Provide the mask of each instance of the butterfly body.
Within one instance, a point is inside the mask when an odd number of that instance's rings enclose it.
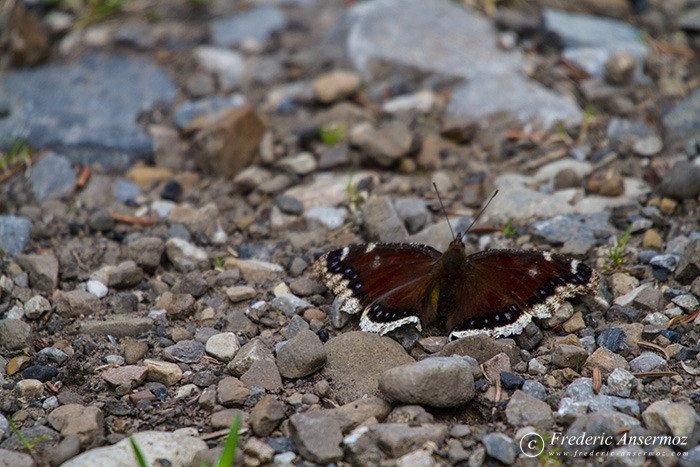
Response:
[[[342,310],[352,314],[362,312],[360,327],[364,330],[383,334],[406,324],[413,324],[420,329],[424,327],[435,327],[455,338],[482,333],[498,336],[519,333],[535,317],[542,318],[550,316],[565,298],[596,292],[598,275],[583,263],[565,256],[536,251],[493,250],[467,255],[459,237],[452,242],[444,253],[424,245],[397,243],[375,243],[352,245],[329,252],[321,257],[314,266],[314,272],[338,298]]]

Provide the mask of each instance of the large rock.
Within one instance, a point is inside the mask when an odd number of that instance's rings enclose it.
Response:
[[[165,72],[146,59],[129,55],[95,55],[86,56],[77,62],[62,64],[56,63],[29,69],[18,70],[8,74],[0,82],[0,101],[12,102],[9,118],[0,119],[0,134],[5,135],[0,144],[6,151],[11,142],[21,137],[34,149],[54,148],[59,150],[73,162],[83,165],[99,165],[108,168],[125,169],[138,159],[153,159],[153,141],[138,122],[139,115],[149,110],[157,101],[170,102],[175,96],[176,88]]]
[[[341,334],[329,340],[324,346],[328,359],[322,373],[330,382],[335,400],[343,404],[357,399],[365,394],[378,395],[378,377],[385,371],[400,365],[416,362],[413,358],[408,355],[402,346],[390,338],[371,333],[355,331]]]
[[[424,404],[436,407],[451,407],[465,404],[474,397],[474,383],[470,365],[462,359],[457,357],[432,357],[421,361],[400,366],[388,370],[381,375],[378,382],[380,391],[392,400],[407,404]]]
[[[144,456],[147,465],[157,465],[164,460],[170,465],[177,466],[183,466],[190,465],[197,452],[208,448],[206,443],[197,437],[191,435],[185,431],[178,430],[172,433],[152,431],[146,431],[133,434],[133,441],[138,445]],[[108,465],[112,467],[132,467],[134,464],[133,449],[130,438],[126,438],[114,445],[91,450],[71,459],[62,465],[62,467],[90,467],[102,465]]]

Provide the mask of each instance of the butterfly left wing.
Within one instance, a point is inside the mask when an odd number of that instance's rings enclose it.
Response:
[[[446,327],[453,339],[486,332],[494,337],[519,333],[530,321],[532,317],[548,318],[565,299],[596,292],[599,276],[586,264],[565,256],[536,251],[491,250],[468,256],[466,278],[454,292],[455,308],[448,315]]]
[[[407,323],[415,323],[420,330],[420,315],[427,307],[434,306],[431,302],[431,291],[433,286],[433,272],[441,253],[430,247],[413,244],[369,243],[371,244],[353,245],[332,251],[322,256],[314,265],[313,271],[338,298],[341,302],[340,307],[343,311],[352,314],[363,311],[359,326],[364,330],[384,334]]]

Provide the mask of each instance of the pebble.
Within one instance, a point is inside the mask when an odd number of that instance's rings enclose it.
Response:
[[[308,209],[304,214],[304,218],[309,228],[312,229],[319,226],[331,231],[336,230],[343,226],[348,213],[347,209],[343,207],[318,206]]]
[[[327,360],[327,356],[322,343],[316,334],[309,330],[301,330],[283,346],[277,353],[277,364],[280,373],[283,377],[292,379],[305,377],[315,372],[324,366]]]
[[[22,269],[28,273],[31,287],[38,292],[48,296],[51,296],[56,288],[58,281],[58,260],[53,254],[29,254],[27,255],[21,255],[17,256],[16,261]]]
[[[33,333],[31,328],[28,324],[21,320],[15,319],[6,319],[0,322],[0,346],[8,350],[19,350],[25,347],[30,347],[32,344]]]
[[[632,391],[636,385],[636,378],[627,370],[621,368],[617,368],[607,377],[607,390],[609,394],[621,397],[630,397]]]
[[[40,318],[43,314],[51,309],[51,305],[47,299],[40,295],[36,295],[24,304],[24,312],[25,316],[29,319],[36,319]]]
[[[570,368],[575,371],[580,372],[588,357],[588,354],[585,349],[574,345],[560,344],[554,348],[554,350],[551,355],[552,363],[560,368]]]
[[[416,363],[399,366],[386,371],[380,375],[378,382],[380,391],[392,400],[409,404],[424,404],[436,407],[451,407],[465,404],[474,397],[474,389],[472,373],[470,365],[460,358],[445,357],[439,358],[432,357]]]
[[[274,298],[271,303],[272,307],[281,312],[286,316],[290,317],[302,313],[307,309],[312,307],[311,303],[304,300],[291,293],[288,293],[281,296]]]
[[[174,345],[166,347],[163,351],[163,357],[168,360],[177,362],[188,363],[197,363],[201,361],[205,353],[205,347],[202,343],[195,340],[180,340]]]
[[[599,346],[608,348],[610,351],[615,353],[629,350],[629,346],[626,341],[627,336],[621,328],[608,328],[601,332],[597,339],[597,343]]]
[[[361,152],[378,164],[383,167],[389,167],[408,154],[413,144],[413,137],[409,128],[403,124],[398,122],[393,122],[377,128],[370,124],[362,124],[352,128],[349,134],[351,144],[358,147]]]
[[[481,439],[486,449],[486,453],[491,457],[506,465],[512,465],[515,461],[518,452],[515,446],[516,444],[512,439],[505,435],[500,433],[491,433],[486,435]]]
[[[227,364],[227,369],[235,376],[240,377],[249,370],[255,361],[266,359],[274,362],[275,361],[271,351],[261,339],[256,338],[243,345],[234,358]]]
[[[688,161],[677,161],[665,174],[662,179],[660,188],[663,195],[677,199],[685,199],[694,198],[700,195],[700,167]]]
[[[206,345],[205,347],[206,353],[225,363],[229,362],[233,359],[240,348],[238,338],[233,332],[224,332],[222,333],[214,334],[206,340]]]
[[[145,359],[142,364],[148,369],[147,378],[150,381],[155,381],[163,384],[166,386],[171,386],[179,381],[182,377],[182,371],[178,365],[168,362],[149,359]]]
[[[217,387],[217,401],[222,405],[226,407],[239,406],[244,404],[250,394],[250,390],[237,378],[233,377],[225,377],[218,382]]]
[[[29,240],[33,227],[32,221],[22,216],[8,215],[0,215],[0,249],[6,253],[11,257],[21,254]]]
[[[359,73],[352,71],[334,70],[317,78],[312,84],[313,90],[320,103],[327,104],[349,98],[358,91],[361,84],[361,79]]]
[[[99,311],[102,307],[99,299],[94,294],[80,290],[72,290],[74,291],[63,292],[58,295],[55,302],[57,314],[67,317],[75,317],[83,315],[89,315]]]
[[[648,372],[657,371],[667,366],[666,360],[658,354],[651,352],[644,352],[637,357],[629,362],[629,366],[633,372]]]
[[[234,258],[228,258],[224,265],[225,269],[237,268],[246,282],[257,284],[261,284],[279,279],[285,271],[279,264],[270,263],[265,261],[255,260],[246,260]]]
[[[131,388],[136,388],[145,380],[148,370],[145,366],[129,365],[115,368],[110,368],[102,373],[102,378],[114,387],[124,385]]]
[[[44,388],[42,382],[36,379],[23,379],[17,383],[14,389],[18,397],[29,399],[34,399],[43,396],[44,392]]]
[[[266,359],[261,359],[253,362],[249,369],[240,376],[240,380],[248,387],[259,387],[271,392],[279,392],[282,388],[282,381],[280,373],[276,364],[272,360]]]
[[[629,369],[630,367],[625,358],[615,353],[604,347],[600,347],[592,354],[588,358],[583,366],[584,373],[593,371],[591,370],[597,367],[600,369],[602,378],[606,378],[617,368]]]
[[[535,380],[525,380],[522,386],[522,391],[525,393],[542,401],[546,401],[547,391],[544,385]]]
[[[38,380],[42,382],[46,382],[57,376],[59,374],[59,370],[56,367],[43,365],[34,365],[25,369],[22,373],[23,378],[28,379],[33,379]]]
[[[53,346],[49,346],[42,349],[36,355],[42,356],[46,356],[50,360],[60,365],[62,365],[69,357],[65,352]]]
[[[81,444],[85,445],[89,444],[98,437],[102,435],[104,430],[103,425],[104,417],[103,413],[98,407],[92,406],[84,406],[77,404],[69,404],[58,407],[48,415],[48,422],[65,437],[76,434],[80,437]]]
[[[343,456],[343,451],[340,446],[343,438],[339,424],[334,418],[326,416],[318,412],[310,412],[292,415],[289,419],[289,427],[290,437],[301,455],[308,460],[320,464],[327,464],[339,461]]]
[[[216,19],[210,23],[210,27],[212,43],[218,46],[229,47],[238,47],[243,46],[250,41],[255,41],[261,48],[273,33],[285,27],[287,23],[287,18],[284,11],[274,6],[262,5],[251,8],[244,12],[231,16],[227,16]]]
[[[525,391],[516,390],[511,397],[506,408],[506,416],[509,423],[518,426],[534,426],[543,429],[549,426],[553,420],[553,414],[551,409],[547,403],[526,393]]]
[[[284,405],[271,395],[267,395],[252,408],[250,415],[250,422],[253,432],[260,437],[269,436],[285,418],[285,414]]]
[[[165,244],[165,254],[178,271],[184,272],[188,272],[207,262],[208,258],[206,251],[181,238],[169,238]]]

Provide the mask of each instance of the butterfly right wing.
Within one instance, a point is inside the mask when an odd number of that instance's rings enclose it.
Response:
[[[475,254],[467,257],[471,268],[456,292],[457,302],[447,327],[451,332],[450,336],[458,338],[481,333],[486,333],[495,337],[519,333],[530,321],[532,317],[545,318],[550,316],[565,299],[596,292],[599,276],[586,264],[565,256],[536,251],[492,250]]]
[[[369,243],[371,244],[353,245],[332,251],[321,257],[314,266],[313,271],[341,301],[341,310],[353,314],[362,311],[360,325],[363,330],[382,334],[408,323],[416,323],[420,329],[420,315],[426,307],[431,306],[431,292],[433,285],[433,273],[441,253],[430,247],[415,244]]]

